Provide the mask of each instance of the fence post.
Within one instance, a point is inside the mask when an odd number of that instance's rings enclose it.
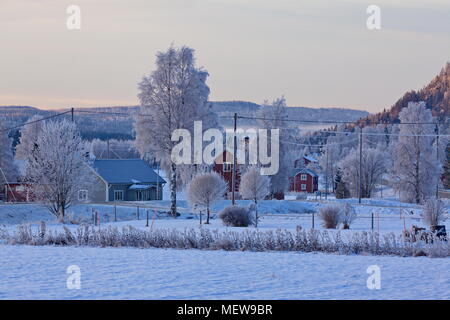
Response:
[[[137,220],[140,220],[140,217],[139,206],[137,206]]]
[[[114,202],[114,221],[117,222],[117,217],[116,206],[116,202]]]
[[[371,216],[371,229],[373,232],[374,228],[374,215],[372,211]]]
[[[147,208],[146,213],[146,227],[150,226],[149,225],[149,211]]]
[[[315,214],[313,211],[312,216],[312,229],[316,228],[315,227]]]
[[[380,232],[380,217],[378,212],[377,214],[377,230],[379,234]]]

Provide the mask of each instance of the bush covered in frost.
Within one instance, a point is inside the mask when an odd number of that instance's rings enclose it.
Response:
[[[351,204],[347,203],[344,203],[341,208],[340,221],[343,225],[343,229],[350,229],[350,226],[353,221],[357,218],[357,215],[355,210]]]
[[[332,205],[330,205],[325,207],[321,207],[319,210],[318,216],[322,221],[323,227],[329,229],[336,229],[339,224],[340,224],[341,220],[341,208],[338,206]]]
[[[247,227],[250,225],[254,224],[255,220],[251,210],[248,208],[240,206],[227,206],[223,210],[219,212],[218,217],[223,221],[224,225],[228,226],[239,227]]]
[[[446,210],[444,204],[441,199],[433,198],[429,198],[425,203],[422,214],[422,218],[425,224],[429,226],[436,226],[442,224],[446,219]]]

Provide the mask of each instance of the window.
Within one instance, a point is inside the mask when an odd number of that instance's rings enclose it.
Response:
[[[227,162],[224,162],[223,165],[223,172],[231,172],[232,164]]]
[[[87,201],[88,199],[88,191],[86,190],[79,190],[78,193],[78,201]]]
[[[306,181],[307,179],[307,175],[305,174],[301,174],[301,181]]]
[[[304,191],[306,190],[306,184],[301,184],[301,190]]]
[[[114,190],[114,200],[117,201],[123,201],[123,190]]]

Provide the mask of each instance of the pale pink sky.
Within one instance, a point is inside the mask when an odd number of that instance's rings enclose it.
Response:
[[[430,80],[450,58],[450,1],[446,0],[339,0],[118,0],[0,0],[0,105],[30,105],[46,108],[57,108],[137,104],[137,82],[153,69],[155,53],[170,46],[188,45],[196,49],[197,64],[206,68],[210,74],[211,100],[244,100],[258,103],[284,94],[290,106],[335,106],[362,109],[375,112],[392,105],[405,91],[420,88]],[[66,27],[66,8],[72,4],[81,6],[82,29],[78,31],[69,31]],[[382,15],[382,30],[370,31],[366,28],[367,8],[370,4],[380,5]]]

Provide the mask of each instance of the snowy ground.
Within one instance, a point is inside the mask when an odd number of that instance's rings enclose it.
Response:
[[[159,249],[101,248],[2,246],[0,250],[0,299],[450,299],[450,259],[409,258],[360,256],[343,256],[319,254],[280,253],[271,252],[265,253]],[[68,277],[66,270],[69,265],[78,265],[81,271],[81,290],[67,289],[66,282]],[[381,271],[381,290],[367,289],[367,268],[371,265],[378,265]]]
[[[238,252],[160,249],[65,247],[40,247],[0,245],[0,299],[227,299],[450,299],[450,259],[421,257],[409,258],[382,256],[357,256],[272,252]],[[136,204],[123,204],[116,207],[118,222],[114,222],[114,206],[103,204],[77,205],[68,211],[75,217],[90,220],[92,208],[100,212],[102,227],[132,225],[139,228],[146,228],[145,213],[148,207],[150,214],[149,228],[199,228],[198,215],[193,212],[182,199],[179,203],[181,215],[178,219],[169,218],[162,214],[169,206],[169,201],[154,201],[140,204],[140,220],[137,220]],[[371,213],[374,213],[374,231],[400,233],[405,227],[409,229],[413,224],[422,226],[420,206],[400,203],[394,199],[376,199],[364,200],[362,205],[358,205],[356,199],[348,199],[355,207],[359,216],[350,230],[342,231],[345,233],[372,229]],[[326,201],[262,201],[259,207],[263,215],[259,226],[260,230],[287,229],[293,230],[299,225],[308,230],[312,225],[312,212],[323,206],[338,200],[330,199]],[[9,204],[0,204],[0,224],[5,224],[8,230],[15,230],[17,224],[27,222],[35,225],[42,220],[47,221],[49,229],[61,228],[52,215],[39,205]],[[69,265],[78,265],[81,269],[81,290],[69,290],[66,286],[67,275],[66,270]],[[381,290],[369,290],[365,284],[369,275],[366,271],[371,264],[381,267]],[[218,219],[212,219],[212,223],[202,228],[226,229]],[[230,202],[223,200],[214,207],[215,213]],[[315,228],[321,228],[319,219],[315,215]],[[243,205],[248,205],[249,201],[239,201]],[[450,231],[450,220],[445,224]],[[245,230],[245,228],[230,228],[234,230]],[[78,226],[67,224],[70,229]],[[158,216],[153,215],[156,209]]]

